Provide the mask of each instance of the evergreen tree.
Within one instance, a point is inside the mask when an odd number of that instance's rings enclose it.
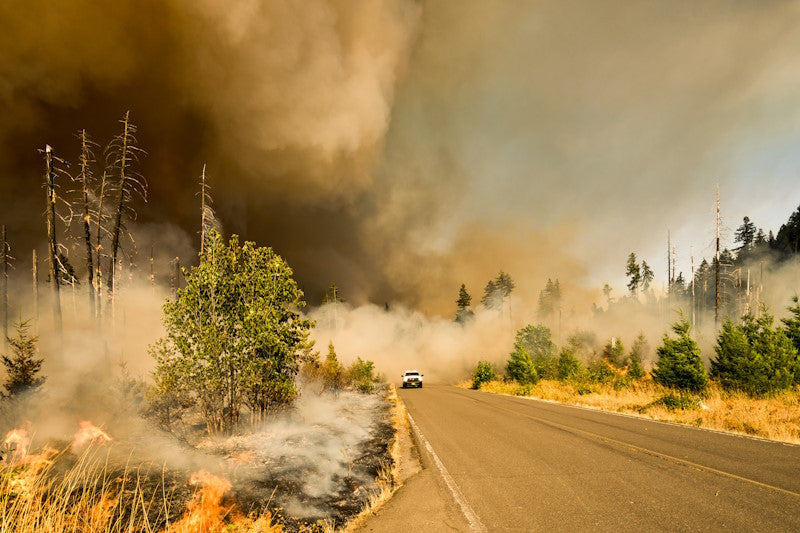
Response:
[[[628,376],[634,379],[641,379],[645,377],[646,373],[642,364],[643,359],[645,358],[649,351],[649,346],[643,333],[640,333],[635,340],[629,355]]]
[[[554,281],[548,278],[545,288],[539,293],[538,308],[538,315],[540,319],[545,320],[550,318],[560,308],[561,298],[561,293],[560,284],[558,278]]]
[[[798,207],[790,216],[786,224],[783,224],[780,228],[777,235],[773,237],[770,231],[770,243],[771,247],[786,256],[796,254],[800,248],[800,207]]]
[[[491,364],[487,361],[478,361],[473,377],[472,389],[480,389],[481,385],[497,378],[496,374]]]
[[[626,276],[629,278],[628,287],[632,295],[637,295],[636,294],[641,282],[641,273],[640,266],[637,262],[636,254],[632,251],[628,258],[626,266]]]
[[[611,296],[613,289],[608,283],[605,283],[602,289],[603,294],[606,299],[608,307],[609,306],[610,307],[613,302],[613,298]]]
[[[719,335],[715,349],[717,356],[711,363],[711,374],[726,390],[742,390],[754,396],[762,396],[773,392],[790,388],[794,385],[798,361],[798,353],[792,342],[783,330],[773,327],[773,317],[764,308],[758,319],[751,314],[744,315],[740,324],[735,324],[730,320],[726,320]]]
[[[652,372],[655,381],[665,386],[696,392],[700,392],[706,388],[708,381],[708,375],[701,358],[699,346],[690,335],[690,323],[683,317],[673,325],[672,330],[678,337],[672,340],[667,333],[663,338],[663,344],[657,350],[658,358],[656,366]]]
[[[620,338],[612,338],[608,344],[604,347],[603,358],[612,365],[618,368],[623,368],[626,364],[625,350]]]
[[[331,389],[337,389],[341,388],[343,380],[343,368],[339,361],[333,344],[330,340],[325,360],[322,366],[322,372],[323,382],[326,388]]]
[[[464,283],[460,287],[458,299],[456,300],[457,308],[455,320],[458,323],[464,324],[474,317],[474,313],[469,308],[471,304],[472,297],[467,291]]]
[[[535,384],[540,379],[528,352],[523,346],[517,346],[511,354],[506,367],[507,376],[521,384]]]
[[[746,252],[751,248],[756,238],[757,232],[755,224],[750,221],[749,217],[745,216],[743,219],[743,224],[736,229],[735,234],[735,243],[741,243],[740,250]]]
[[[781,319],[785,327],[785,334],[792,342],[796,350],[800,353],[800,300],[796,294],[792,299],[794,305],[790,306],[787,308],[791,316]],[[800,372],[797,372],[795,376],[795,381],[800,382]]]
[[[486,309],[493,309],[498,310],[502,308],[502,294],[496,285],[495,280],[491,280],[486,283],[483,297],[481,298],[481,302]]]
[[[560,354],[557,363],[557,376],[559,380],[566,381],[578,378],[583,372],[583,366],[579,360],[569,348],[563,348]]]
[[[641,264],[641,284],[642,288],[646,291],[649,289],[650,285],[654,278],[654,273],[648,264],[643,260]]]
[[[37,357],[38,351],[38,336],[29,334],[29,321],[20,321],[15,324],[16,337],[7,337],[7,341],[13,353],[9,355],[2,355],[2,361],[7,374],[5,383],[6,397],[13,398],[23,393],[37,390],[44,382],[46,378],[38,376],[44,359]]]
[[[512,279],[510,275],[501,270],[498,275],[495,281],[495,285],[496,289],[500,292],[502,298],[505,299],[509,298],[510,295],[515,287],[515,284]]]

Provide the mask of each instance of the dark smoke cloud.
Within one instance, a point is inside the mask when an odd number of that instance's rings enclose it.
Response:
[[[130,107],[148,154],[144,169],[153,191],[143,221],[176,224],[188,235],[170,241],[196,239],[198,211],[193,192],[203,161],[207,163],[224,229],[273,246],[290,261],[313,301],[335,279],[352,302],[400,300],[430,312],[450,313],[459,283],[467,282],[474,295],[502,267],[517,278],[521,295],[534,295],[550,275],[577,285],[595,285],[620,275],[626,254],[634,248],[661,272],[663,240],[670,226],[686,261],[689,243],[706,255],[715,180],[720,180],[732,219],[744,214],[755,189],[762,205],[797,203],[784,176],[795,175],[800,162],[787,156],[798,132],[800,77],[792,66],[800,48],[797,6],[786,2],[427,2],[408,0],[278,2],[91,2],[78,0],[67,3],[9,1],[0,5],[0,190],[3,216],[21,247],[39,240],[42,233],[39,147],[50,142],[62,156],[75,159],[74,131],[85,126],[101,141],[111,134],[121,113]],[[786,161],[780,167],[760,164],[766,153]],[[760,178],[777,185],[774,195],[756,186]]]

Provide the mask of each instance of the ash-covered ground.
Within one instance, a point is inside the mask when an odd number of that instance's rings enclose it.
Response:
[[[304,393],[293,408],[253,432],[228,438],[209,438],[200,443],[199,449],[213,456],[219,456],[232,484],[231,496],[243,513],[277,510],[278,519],[291,530],[325,521],[338,526],[361,510],[369,494],[378,490],[375,481],[381,464],[390,464],[391,458],[387,447],[393,435],[388,403],[382,393],[372,394],[342,391],[318,394]]]

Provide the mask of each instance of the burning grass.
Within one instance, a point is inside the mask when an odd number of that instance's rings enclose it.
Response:
[[[648,380],[631,382],[627,387],[622,388],[609,384],[590,384],[543,380],[534,385],[521,386],[515,383],[497,380],[482,384],[480,390],[492,393],[531,397],[601,410],[630,414],[647,418],[755,436],[785,442],[800,444],[800,388],[763,399],[752,398],[742,393],[725,392],[712,383],[703,397],[682,396],[674,391],[660,386]],[[458,385],[470,389],[472,382],[465,382]]]
[[[394,434],[389,406],[380,396],[344,392],[329,396],[308,395],[296,409],[273,420],[253,432],[226,438],[206,439],[198,447],[174,444],[180,455],[164,450],[161,458],[147,462],[141,458],[153,453],[135,445],[137,439],[120,437],[119,442],[103,429],[85,420],[71,440],[47,440],[47,445],[33,447],[30,425],[9,431],[3,444],[0,466],[0,532],[77,531],[119,532],[123,531],[182,532],[250,531],[328,531],[342,528],[366,506],[371,508],[390,491],[393,483],[391,442]]]

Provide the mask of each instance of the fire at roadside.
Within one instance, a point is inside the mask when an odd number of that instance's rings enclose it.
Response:
[[[247,433],[226,437],[205,437],[191,444],[170,442],[177,449],[155,459],[143,442],[147,435],[129,433],[118,439],[102,427],[83,420],[73,435],[39,441],[33,423],[5,431],[0,466],[0,510],[11,531],[34,531],[48,523],[58,528],[101,531],[144,530],[155,531],[213,532],[230,526],[236,531],[322,531],[340,527],[362,510],[368,498],[379,490],[375,481],[382,467],[392,462],[388,447],[393,433],[388,404],[380,393],[367,395],[348,391],[316,393],[310,391],[298,400],[293,408]],[[162,435],[161,447],[171,439]]]

